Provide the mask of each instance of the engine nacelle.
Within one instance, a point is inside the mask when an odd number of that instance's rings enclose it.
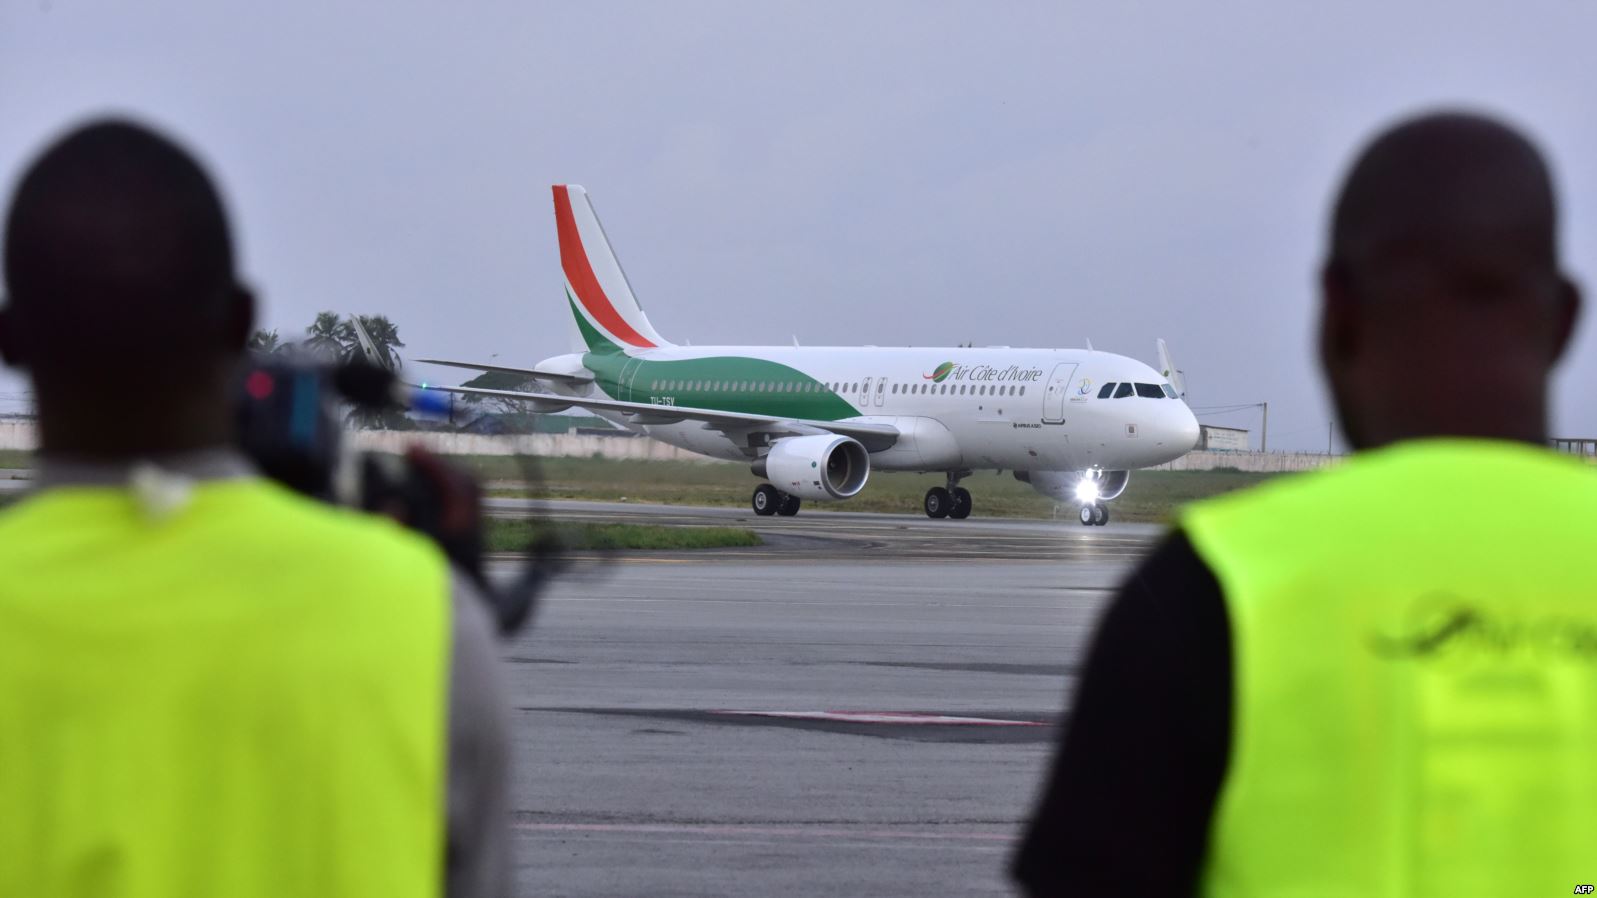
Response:
[[[1088,471],[1014,471],[1015,479],[1029,484],[1038,493],[1062,501],[1083,504],[1113,500],[1123,493],[1129,482],[1129,470],[1113,471],[1086,470]]]
[[[780,490],[805,499],[828,500],[847,499],[859,493],[867,481],[870,467],[869,456],[863,445],[853,438],[832,434],[781,438],[772,444],[767,455],[753,464],[754,474],[768,479]]]

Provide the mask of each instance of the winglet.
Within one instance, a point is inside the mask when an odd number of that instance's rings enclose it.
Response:
[[[392,370],[393,367],[390,360],[382,355],[357,315],[350,315],[348,319],[355,334],[363,355],[372,364],[385,370]]]

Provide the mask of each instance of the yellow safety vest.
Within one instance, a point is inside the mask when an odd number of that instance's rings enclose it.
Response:
[[[1425,439],[1359,455],[1335,470],[1289,478],[1254,490],[1197,504],[1184,515],[1183,527],[1224,590],[1233,635],[1234,719],[1230,766],[1212,827],[1204,895],[1309,898],[1556,895],[1597,880],[1597,470],[1535,447],[1488,441]]]
[[[84,487],[47,490],[0,514],[0,897],[84,898],[436,896],[442,891],[449,610],[446,563],[431,547],[386,522],[321,506],[258,479],[238,479],[198,484],[188,505],[166,520],[150,520],[126,489]]]

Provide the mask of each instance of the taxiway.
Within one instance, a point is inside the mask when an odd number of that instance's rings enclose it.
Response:
[[[760,518],[742,510],[497,500],[493,512],[581,520],[748,526],[767,540],[762,548],[588,558],[546,596],[533,627],[505,645],[516,712],[515,842],[517,894],[577,895],[1007,895],[1006,858],[1044,770],[1091,627],[1114,585],[1157,538],[1159,528],[1131,525],[1085,528],[1072,521],[937,521],[907,516],[806,511],[794,519]]]

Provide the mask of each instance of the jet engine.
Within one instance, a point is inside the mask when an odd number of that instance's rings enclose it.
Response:
[[[1014,471],[1014,477],[1018,480],[1027,483],[1037,492],[1060,501],[1082,504],[1092,504],[1113,500],[1122,494],[1129,482],[1129,470],[1105,471],[1091,469],[1084,471]]]
[[[767,478],[779,490],[805,499],[828,500],[847,499],[859,493],[867,481],[870,465],[868,453],[861,443],[850,437],[830,434],[781,438],[772,444],[767,455],[754,463],[753,471],[758,476]]]

